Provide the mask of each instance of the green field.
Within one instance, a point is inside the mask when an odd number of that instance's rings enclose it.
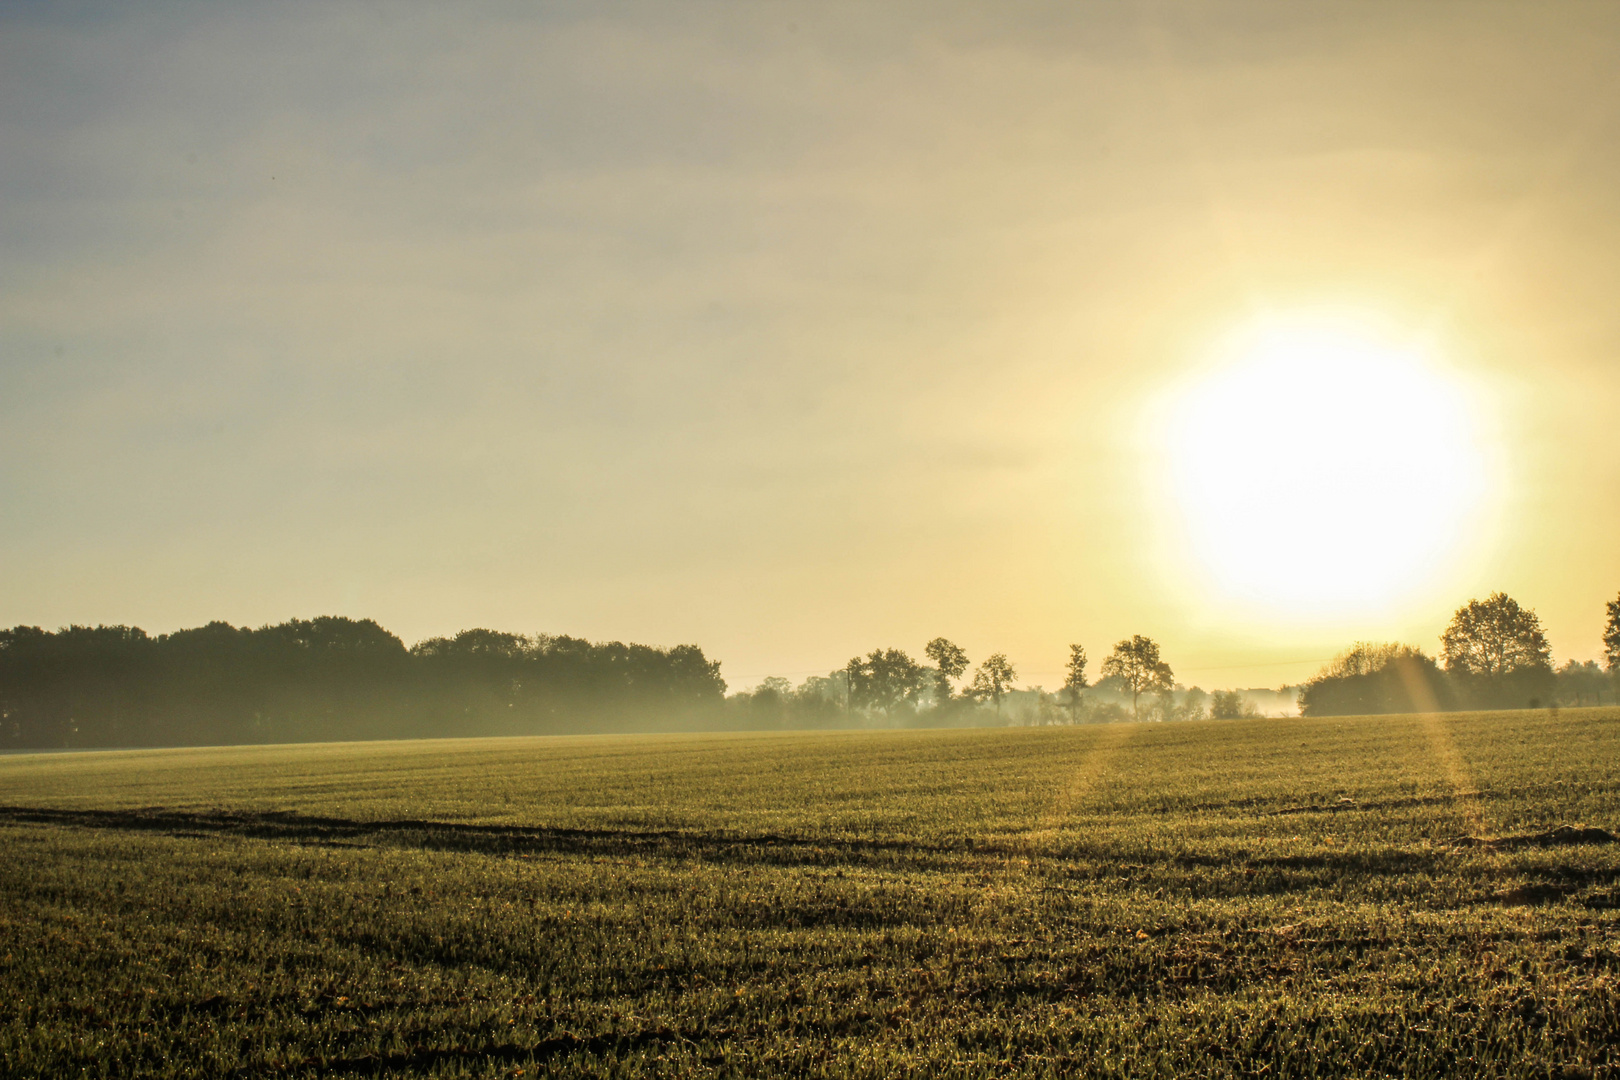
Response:
[[[1597,832],[1545,835],[1562,824],[1620,831],[1620,709],[1578,711],[989,730],[488,740],[36,755],[0,757],[0,1072],[12,1076],[738,1075],[743,1076],[1620,1076],[1620,847]]]

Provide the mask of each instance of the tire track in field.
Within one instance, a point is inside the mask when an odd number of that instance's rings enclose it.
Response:
[[[0,826],[22,825],[155,834],[188,839],[245,839],[320,846],[359,847],[391,846],[498,856],[618,856],[786,865],[949,865],[996,856],[998,847],[904,838],[800,835],[714,831],[572,828],[538,825],[484,824],[411,819],[360,820],[283,811],[182,810],[154,807],[120,810],[70,809],[0,805]]]

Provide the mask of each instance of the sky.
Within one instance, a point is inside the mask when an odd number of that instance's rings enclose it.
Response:
[[[857,653],[951,637],[977,660],[1004,651],[1027,682],[1055,686],[1072,641],[1099,660],[1117,639],[1146,633],[1189,686],[1273,686],[1305,678],[1352,640],[1403,640],[1431,651],[1455,607],[1500,588],[1540,613],[1558,660],[1597,658],[1605,607],[1620,579],[1620,7],[1610,4],[303,4],[0,4],[0,624],[127,623],[158,633],[217,619],[253,625],[327,613],[374,618],[409,642],[474,626],[705,648],[733,687],[829,671]],[[1254,382],[1254,342],[1279,325],[1362,344],[1305,381]],[[1300,448],[1324,439],[1371,462],[1351,493]]]

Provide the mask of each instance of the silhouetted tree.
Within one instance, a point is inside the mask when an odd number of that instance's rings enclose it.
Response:
[[[874,650],[864,658],[853,658],[846,666],[845,671],[849,680],[850,698],[853,708],[870,709],[890,716],[904,704],[915,702],[922,685],[923,668],[901,649]]]
[[[1605,653],[1606,665],[1611,674],[1620,675],[1620,598],[1607,603],[1607,619],[1602,638]]]
[[[1174,675],[1168,664],[1162,661],[1158,644],[1140,634],[1117,643],[1111,655],[1104,661],[1101,670],[1104,677],[1117,677],[1131,693],[1133,718],[1139,718],[1138,698],[1145,692],[1164,694],[1174,690]]]
[[[934,662],[936,670],[936,693],[937,705],[942,707],[950,702],[953,695],[952,681],[961,677],[968,667],[968,657],[964,650],[943,637],[936,637],[925,646],[925,656]]]
[[[786,726],[789,719],[789,709],[793,702],[792,685],[786,678],[771,676],[764,679],[752,692],[738,696],[746,699],[751,727],[773,727]]]
[[[1549,644],[1537,616],[1504,593],[1496,592],[1483,601],[1471,600],[1457,611],[1442,637],[1442,655],[1447,673],[1457,679],[1475,705],[1514,707],[1550,699],[1554,686]]]
[[[846,670],[839,670],[824,676],[810,676],[795,690],[795,700],[803,712],[814,715],[815,723],[811,726],[822,726],[832,722],[832,714],[848,715],[849,682]]]
[[[1357,715],[1440,711],[1455,707],[1454,694],[1434,660],[1415,647],[1396,643],[1357,642],[1334,659],[1300,688],[1299,705],[1302,716]]]
[[[1004,654],[996,653],[987,658],[976,670],[970,693],[979,701],[989,699],[994,701],[996,714],[1000,716],[1002,699],[1016,677],[1015,669]]]
[[[1066,677],[1063,688],[1067,693],[1067,705],[1073,722],[1078,722],[1083,704],[1083,692],[1088,686],[1086,674],[1087,656],[1083,645],[1071,644],[1069,660],[1066,669]]]
[[[670,649],[473,630],[420,643],[413,651],[373,621],[328,616],[251,629],[218,622],[154,638],[135,627],[70,627],[51,633],[32,626],[0,631],[0,747],[59,747],[214,744],[575,730],[705,715],[719,706],[725,686],[717,665],[691,645]]]

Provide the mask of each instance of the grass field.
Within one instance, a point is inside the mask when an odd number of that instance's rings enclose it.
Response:
[[[12,1076],[609,1076],[1620,1076],[1620,847],[1594,832],[1547,834],[1561,824],[1620,831],[1620,709],[1000,730],[491,740],[0,757],[0,1071]]]

